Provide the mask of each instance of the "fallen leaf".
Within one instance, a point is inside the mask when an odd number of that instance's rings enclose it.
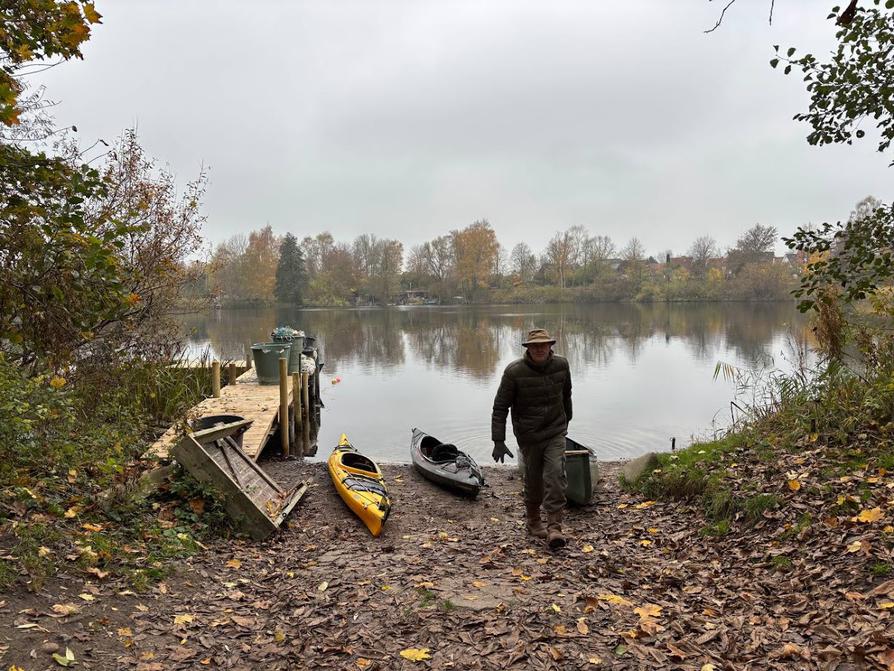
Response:
[[[671,652],[672,656],[675,656],[681,659],[685,659],[688,655],[683,651],[679,648],[668,642],[666,645],[668,650]]]
[[[409,648],[403,650],[399,653],[401,657],[413,661],[420,661],[430,659],[429,648]]]
[[[82,593],[77,596],[85,601],[90,602],[95,600],[95,597],[91,594],[86,593]]]
[[[182,614],[174,616],[173,621],[174,626],[178,626],[190,623],[194,621],[194,616],[190,614]]]
[[[77,516],[79,512],[79,508],[77,506],[73,506],[68,509],[64,512],[64,517],[68,519],[73,518]]]
[[[706,663],[701,667],[701,671],[715,671],[715,667],[714,665],[710,663]]]
[[[862,547],[862,543],[859,539],[847,545],[847,553],[855,553],[860,551]]]
[[[589,553],[593,552],[594,548],[593,546],[589,544],[585,544],[582,548],[582,552],[585,553]]]
[[[660,616],[662,613],[662,608],[655,604],[646,604],[633,610],[642,619]]]
[[[319,592],[325,592],[328,587],[328,581],[324,581],[319,584],[317,588]]]
[[[117,629],[117,635],[121,637],[133,637],[132,629],[125,627]]]
[[[883,518],[884,514],[879,507],[877,507],[870,509],[865,509],[854,519],[862,523],[871,523]]]
[[[237,569],[241,568],[241,560],[237,559],[232,559],[228,561],[227,561],[225,565],[229,568]]]
[[[601,665],[603,660],[599,657],[594,655],[595,656],[592,656],[588,657],[588,663],[594,665]]]
[[[799,480],[795,479],[789,479],[788,482],[788,486],[791,491],[799,491],[801,488],[801,484]]]
[[[656,502],[653,500],[649,500],[640,503],[635,506],[636,509],[645,509],[653,506]]]
[[[371,665],[371,661],[368,659],[360,657],[355,661],[356,665],[361,669],[365,669]]]
[[[561,608],[556,604],[554,603],[550,605],[550,609],[554,611],[556,613],[561,613]]]
[[[73,666],[76,662],[74,653],[70,649],[66,647],[65,654],[64,656],[57,653],[53,653],[52,656],[55,662],[61,666],[66,667]]]
[[[585,635],[588,633],[589,629],[584,617],[577,619],[577,624],[576,628],[580,634]]]
[[[648,546],[652,544],[652,541],[648,539],[646,539],[639,541],[639,543],[642,546]]]
[[[597,598],[602,601],[606,601],[613,604],[621,606],[633,606],[632,602],[631,602],[620,596],[612,594],[600,594]]]
[[[75,613],[79,612],[79,608],[76,604],[68,603],[66,604],[54,604],[51,608],[54,613],[61,617],[67,616]]]
[[[890,609],[894,608],[894,602],[890,601],[886,601],[879,604],[879,608],[884,609]]]
[[[104,571],[95,567],[89,567],[84,570],[100,579],[107,577],[110,574],[106,571]]]
[[[274,638],[277,643],[283,643],[286,639],[286,635],[281,629],[277,629],[274,633]]]
[[[82,528],[88,531],[93,532],[99,532],[103,530],[103,526],[98,524],[90,523],[82,523]]]

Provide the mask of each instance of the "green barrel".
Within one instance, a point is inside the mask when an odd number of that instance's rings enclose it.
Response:
[[[589,448],[571,439],[566,437],[565,455],[567,484],[566,489],[566,498],[569,503],[580,505],[586,505],[591,501],[599,478],[597,457],[594,452]],[[524,463],[519,452],[518,457],[518,464],[520,475],[524,480],[525,474]]]
[[[300,373],[301,357],[305,339],[302,333],[288,326],[279,326],[271,332],[272,341],[276,343],[289,343],[291,347],[289,355],[288,373],[296,373]]]
[[[276,342],[258,343],[252,345],[252,354],[259,384],[265,385],[279,384],[279,361],[281,357],[289,358],[291,347],[290,343]]]
[[[598,478],[598,467],[596,457],[590,449],[566,437],[566,449],[565,453],[567,485],[566,490],[566,497],[569,502],[579,505],[585,505],[591,501]]]

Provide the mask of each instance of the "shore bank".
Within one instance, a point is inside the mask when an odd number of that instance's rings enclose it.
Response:
[[[323,464],[281,460],[264,466],[283,485],[309,479],[311,489],[280,532],[266,542],[221,541],[182,563],[172,575],[140,595],[95,573],[60,575],[35,594],[18,590],[5,596],[0,612],[2,664],[27,670],[59,668],[50,655],[70,649],[81,668],[151,671],[204,668],[253,669],[530,669],[704,669],[881,668],[881,640],[892,640],[891,610],[879,607],[889,593],[862,575],[842,570],[837,544],[811,544],[810,554],[798,560],[797,571],[780,570],[778,546],[769,542],[769,525],[755,525],[718,537],[704,534],[705,521],[700,509],[682,502],[656,502],[622,491],[618,483],[619,463],[601,463],[603,478],[594,504],[569,510],[566,523],[570,546],[556,554],[524,534],[519,480],[513,468],[485,468],[490,486],[474,501],[457,498],[422,479],[408,466],[383,466],[395,507],[381,537],[374,540],[337,497]]]

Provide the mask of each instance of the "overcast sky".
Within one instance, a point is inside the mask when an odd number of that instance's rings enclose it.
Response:
[[[245,1],[96,0],[104,21],[84,49],[85,61],[62,64],[43,75],[49,97],[62,101],[55,113],[59,124],[76,124],[85,147],[98,137],[110,141],[135,124],[145,148],[185,181],[195,176],[203,163],[210,168],[205,236],[214,243],[269,223],[277,234],[314,235],[326,229],[345,242],[364,232],[402,240],[407,248],[486,217],[506,248],[522,240],[539,252],[554,233],[580,223],[593,234],[610,235],[619,247],[636,234],[651,254],[685,251],[696,236],[711,234],[725,249],[745,229],[757,222],[791,233],[797,225],[845,218],[856,201],[869,194],[889,201],[894,196],[888,160],[867,143],[857,147],[809,147],[806,126],[791,119],[808,104],[802,81],[769,68],[772,44],[801,46],[825,54],[833,45],[834,26],[824,18],[833,3],[802,0],[777,1],[772,27],[767,22],[770,0],[738,0],[716,32],[705,35],[724,5],[704,0],[559,0]]]

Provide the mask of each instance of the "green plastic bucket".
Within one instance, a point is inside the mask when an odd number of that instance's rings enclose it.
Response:
[[[579,505],[585,505],[591,502],[598,479],[598,463],[595,455],[592,450],[566,437],[566,449],[565,453],[567,485],[566,490],[566,498],[568,502]]]
[[[301,373],[301,356],[304,345],[305,338],[299,331],[287,326],[283,326],[275,328],[271,334],[273,343],[289,343],[291,346],[289,356],[288,373]]]
[[[279,361],[280,357],[290,358],[291,343],[275,342],[270,343],[256,343],[251,347],[254,364],[259,384],[266,385],[279,384]]]
[[[598,463],[595,453],[589,448],[571,439],[566,437],[565,455],[567,484],[566,489],[566,498],[569,503],[580,505],[586,505],[591,501],[599,478]],[[524,480],[525,474],[524,461],[519,453],[518,466],[520,475]]]

